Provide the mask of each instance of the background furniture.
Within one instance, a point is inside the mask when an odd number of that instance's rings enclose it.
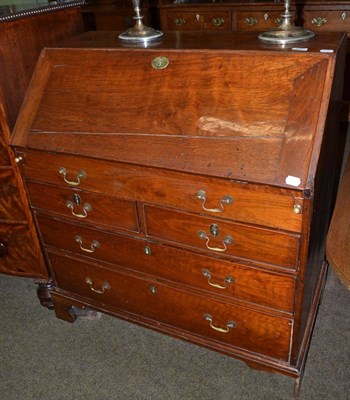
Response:
[[[133,9],[131,0],[88,0],[81,10],[84,24],[84,28],[86,31],[93,30],[105,30],[122,31],[133,26],[135,22],[133,18],[135,14]],[[159,27],[159,19],[157,5],[155,0],[146,0],[141,2],[141,12],[144,17],[144,23],[149,26],[155,27]]]
[[[231,0],[225,1],[187,0],[159,0],[161,30],[165,31],[172,30],[184,31],[191,30],[231,31],[242,32],[263,32],[277,27],[281,23],[280,14],[284,10],[282,1],[240,1]],[[350,1],[325,1],[309,0],[292,2],[292,9],[295,14],[295,21],[296,25],[302,26],[317,33],[327,31],[350,32]],[[346,70],[344,81],[344,89],[343,120],[350,121],[349,112],[350,90],[350,42],[347,43]]]
[[[267,49],[256,41],[256,35],[236,35],[221,33],[168,33],[160,45],[149,49],[127,49],[115,43],[115,32],[89,32],[44,52],[38,65],[12,138],[12,145],[18,158],[54,285],[51,294],[56,316],[71,322],[87,308],[99,310],[238,358],[252,366],[286,374],[296,378],[298,390],[327,268],[325,260],[325,240],[333,198],[332,191],[336,174],[337,108],[341,93],[345,52],[345,37],[341,34],[320,33],[309,45],[309,52],[297,52],[279,48]]]
[[[14,6],[3,7],[0,19],[0,63],[1,67],[0,82],[0,272],[10,274],[40,278],[48,277],[39,245],[22,182],[13,155],[8,146],[10,135],[13,128],[41,50],[45,46],[52,46],[58,41],[82,32],[83,28],[79,7],[80,2],[67,3],[61,4]]]

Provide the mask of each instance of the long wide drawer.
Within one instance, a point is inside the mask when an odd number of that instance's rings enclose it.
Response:
[[[38,181],[65,187],[72,187],[97,193],[108,194],[117,198],[152,203],[193,212],[260,225],[298,232],[302,230],[303,210],[303,203],[302,192],[231,181],[226,179],[210,178],[199,175],[169,171],[114,162],[104,161],[59,154],[40,152],[28,152],[21,155],[23,159],[22,166],[26,179]]]
[[[168,286],[151,279],[145,279],[115,271],[110,270],[59,255],[50,253],[49,257],[58,287],[71,293],[79,295],[97,302],[107,308],[112,307],[153,320],[155,324],[161,323],[169,325],[211,340],[237,347],[281,360],[288,361],[292,326],[292,320],[263,313],[244,307],[234,305],[191,293]]]
[[[293,312],[294,300],[295,278],[291,276],[242,265],[197,254],[191,252],[116,234],[109,234],[56,220],[39,214],[37,220],[39,224],[43,240],[46,245],[88,256],[94,259],[103,261],[152,276],[164,281],[170,281],[204,291],[216,296],[224,296],[228,302],[237,299],[291,313]],[[81,237],[84,241],[82,246],[96,250],[90,253],[81,249],[80,244],[76,241],[75,236]],[[99,248],[89,247],[96,239],[99,244]]]
[[[32,207],[37,208],[61,215],[76,221],[84,221],[85,223],[119,228],[137,232],[139,231],[137,214],[135,203],[131,201],[123,200],[108,196],[103,196],[95,193],[83,192],[79,189],[58,187],[54,186],[28,182],[27,187]]]
[[[234,256],[245,259],[281,266],[291,269],[295,269],[297,265],[300,237],[295,234],[289,234],[269,229],[259,228],[242,224],[228,222],[186,213],[176,212],[167,209],[146,205],[144,206],[146,231],[148,237],[179,243],[205,250],[212,254]]]

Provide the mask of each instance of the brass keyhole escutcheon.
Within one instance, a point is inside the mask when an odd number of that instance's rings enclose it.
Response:
[[[153,59],[151,64],[153,68],[158,70],[165,69],[169,64],[169,60],[168,58],[163,56],[160,56]]]

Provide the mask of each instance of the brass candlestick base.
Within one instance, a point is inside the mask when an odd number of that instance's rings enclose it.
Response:
[[[285,44],[306,41],[314,37],[316,35],[311,31],[307,30],[301,27],[297,27],[291,22],[292,14],[289,9],[290,5],[290,0],[285,0],[284,4],[285,8],[284,14],[281,15],[282,23],[279,27],[268,32],[265,32],[259,35],[259,39],[264,42],[268,43],[277,44]]]
[[[119,39],[128,43],[134,44],[141,43],[146,44],[150,41],[153,41],[162,37],[163,33],[150,27],[145,26],[142,21],[143,17],[140,13],[141,12],[140,7],[140,0],[133,0],[134,10],[136,14],[134,18],[136,22],[134,27],[130,28],[121,34],[119,35]]]

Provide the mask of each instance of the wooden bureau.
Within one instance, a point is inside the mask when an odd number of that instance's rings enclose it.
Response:
[[[12,138],[12,145],[17,157],[53,283],[51,294],[56,316],[71,322],[85,309],[99,310],[240,359],[252,366],[286,374],[300,381],[327,267],[324,255],[324,243],[332,205],[337,149],[337,108],[341,93],[345,53],[345,36],[339,33],[323,33],[307,44],[309,52],[301,52],[260,44],[256,36],[221,32],[203,33],[167,33],[162,43],[146,49],[122,47],[113,32],[90,32],[42,52]]]

